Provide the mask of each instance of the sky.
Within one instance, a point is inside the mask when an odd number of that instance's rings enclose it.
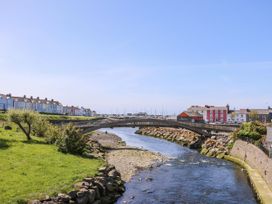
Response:
[[[0,0],[0,93],[11,93],[18,96],[38,96],[61,101],[65,105],[75,105],[89,107],[96,110],[100,113],[120,113],[145,111],[149,113],[177,114],[191,105],[224,105],[229,104],[233,108],[266,108],[272,105],[271,83],[272,75],[272,1],[268,0],[154,0],[76,0]]]

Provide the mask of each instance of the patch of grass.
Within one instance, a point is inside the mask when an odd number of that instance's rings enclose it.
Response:
[[[83,120],[92,120],[97,119],[97,117],[83,116],[75,116],[59,115],[43,114],[41,114],[41,116],[47,118],[49,120],[80,120],[78,121]],[[8,117],[7,119],[7,114],[3,112],[0,112],[0,121],[7,121]]]
[[[68,154],[64,154],[57,151],[57,146],[45,144],[43,138],[39,138],[33,137],[33,141],[27,143],[25,136],[13,126],[13,130],[5,130],[0,126],[0,203],[17,203],[20,201],[44,197],[46,195],[52,195],[61,192],[66,192],[72,189],[73,184],[87,176],[93,176],[97,173],[97,169],[104,163],[101,160],[84,158]]]
[[[75,116],[59,115],[54,115],[42,114],[42,116],[47,118],[49,120],[91,120],[96,119],[96,117],[82,116]]]

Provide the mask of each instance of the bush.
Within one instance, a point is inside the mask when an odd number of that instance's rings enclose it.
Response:
[[[244,123],[236,133],[235,131],[235,136],[236,136],[242,139],[251,139],[256,141],[257,140],[261,139],[264,134],[266,134],[266,128],[262,123],[258,122],[247,122],[249,123]]]
[[[78,129],[73,126],[74,125],[68,124],[70,125],[65,126],[62,132],[62,133],[61,137],[57,138],[56,143],[58,147],[59,151],[66,153],[76,154],[81,155],[83,155],[87,145],[87,138],[86,136],[81,134]]]
[[[60,127],[53,125],[49,124],[46,131],[45,141],[49,144],[55,144],[62,136],[62,129]]]
[[[36,121],[33,124],[33,134],[38,137],[45,137],[48,129],[50,125],[51,126],[52,126],[48,121],[47,119],[41,117],[37,117]]]

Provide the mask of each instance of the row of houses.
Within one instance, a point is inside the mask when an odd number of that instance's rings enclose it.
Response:
[[[203,106],[192,106],[188,108],[188,109],[177,116],[178,121],[202,122],[211,123],[228,123],[232,124],[237,123],[237,124],[254,120],[257,120],[265,123],[270,122],[271,122],[272,118],[272,110],[269,106],[267,109],[248,109],[230,110],[230,109],[229,105],[223,106],[212,106],[207,105]]]
[[[46,98],[42,99],[38,97],[34,98],[35,97],[27,97],[25,94],[23,97],[13,96],[10,94],[0,94],[0,110],[2,111],[6,111],[12,109],[18,109],[31,110],[36,111],[41,113],[56,114],[64,115],[79,116],[95,116],[97,112],[90,110],[92,109],[81,107],[81,108],[73,106],[63,106],[59,101],[53,100],[54,99],[49,100]]]

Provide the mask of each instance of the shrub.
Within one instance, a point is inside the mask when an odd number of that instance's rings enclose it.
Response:
[[[73,125],[70,124],[66,126],[63,129],[61,137],[57,138],[56,144],[57,144],[59,151],[66,153],[76,154],[83,155],[84,152],[86,148],[87,138],[86,136],[81,134],[78,129],[73,126]]]
[[[41,117],[37,117],[36,121],[33,124],[33,134],[38,137],[45,137],[48,129],[51,125],[52,126],[48,121],[47,119]]]
[[[45,141],[49,144],[55,144],[62,136],[62,129],[60,127],[53,125],[49,124],[46,131],[45,136],[46,134],[45,139]]]
[[[235,131],[235,136],[236,136],[242,139],[247,139],[258,140],[262,138],[262,135],[266,134],[266,128],[262,123],[258,122],[247,122],[249,123],[244,123],[236,133]]]

